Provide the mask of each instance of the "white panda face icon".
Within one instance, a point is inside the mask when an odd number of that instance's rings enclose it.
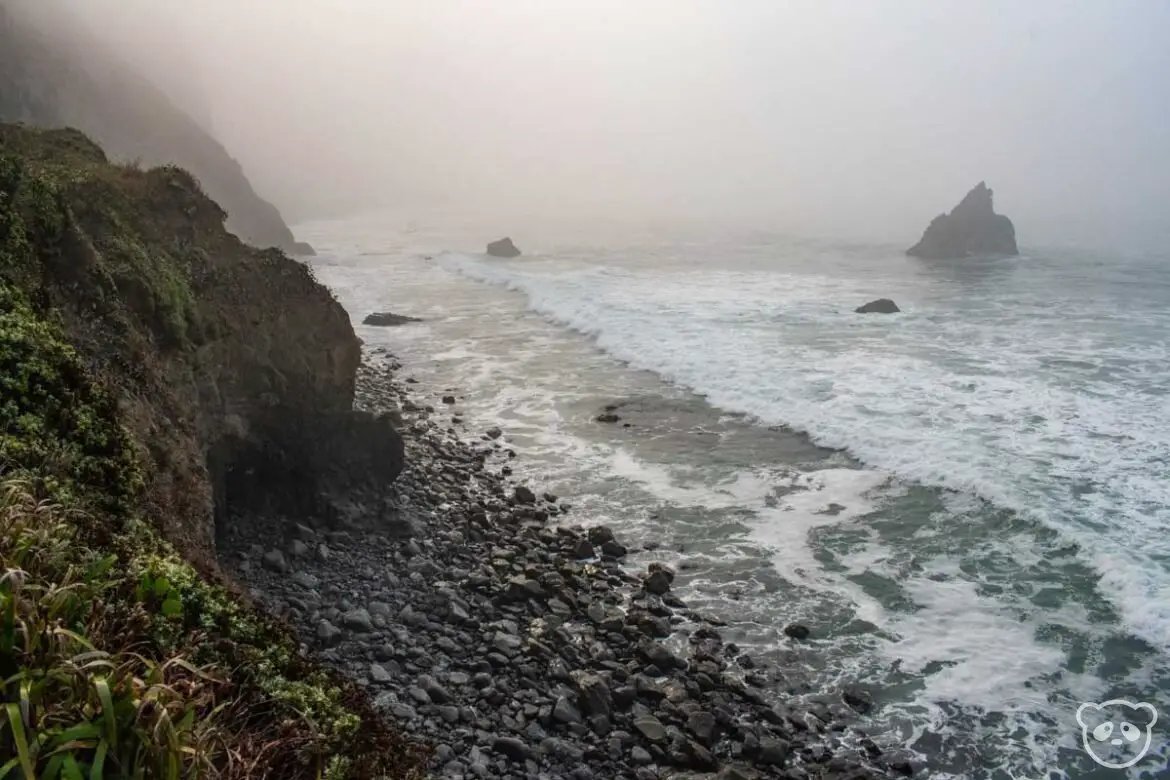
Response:
[[[1082,739],[1085,749],[1096,762],[1105,767],[1119,769],[1132,766],[1142,759],[1149,750],[1152,742],[1152,729],[1157,720],[1157,712],[1153,706],[1145,702],[1133,703],[1118,699],[1097,703],[1084,703],[1077,709],[1076,718],[1082,729]]]

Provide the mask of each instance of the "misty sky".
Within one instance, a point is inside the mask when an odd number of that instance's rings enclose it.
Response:
[[[262,192],[295,219],[377,204],[489,211],[505,221],[520,214],[561,214],[584,220],[672,218],[912,243],[932,216],[951,207],[981,178],[996,190],[996,206],[1015,220],[1022,244],[1087,241],[1099,244],[1170,238],[1165,212],[1170,201],[1170,3],[1154,0],[966,1],[593,0],[484,0],[477,2],[418,0],[71,0],[127,57],[149,69],[170,93],[210,123]]]

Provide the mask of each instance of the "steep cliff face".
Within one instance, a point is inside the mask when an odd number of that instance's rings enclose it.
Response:
[[[304,266],[275,250],[254,250],[223,229],[224,213],[181,168],[145,170],[110,164],[98,146],[76,130],[40,130],[0,124],[0,570],[11,572],[0,592],[9,640],[0,656],[0,698],[27,703],[0,732],[0,761],[23,777],[89,776],[318,780],[416,780],[427,757],[425,747],[405,739],[375,710],[370,695],[304,655],[289,627],[251,608],[218,574],[211,557],[213,501],[245,500],[271,490],[275,512],[327,512],[340,498],[386,486],[402,466],[402,441],[387,421],[350,411],[360,348],[344,311]],[[242,465],[263,474],[262,480],[237,473]]]
[[[256,194],[238,162],[207,132],[169,100],[163,92],[130,69],[78,27],[69,25],[64,16],[54,16],[51,28],[17,4],[9,6],[0,0],[0,122],[22,122],[47,127],[75,126],[97,141],[113,158],[151,165],[173,164],[192,172],[213,199],[227,209],[227,227],[246,242],[259,247],[276,246],[290,252],[307,252],[307,246],[298,244],[276,208]]]
[[[214,489],[226,487],[236,464],[278,463],[284,485],[265,484],[277,497],[274,511],[324,517],[338,514],[337,505],[364,480],[370,487],[390,484],[402,466],[402,441],[388,421],[351,411],[360,346],[345,310],[303,265],[276,249],[253,249],[223,228],[225,214],[186,171],[171,166],[146,170],[110,164],[101,149],[79,132],[0,125],[0,156],[21,161],[0,188],[43,204],[44,212],[25,223],[37,226],[30,238],[42,250],[22,262],[9,262],[0,272],[53,312],[96,376],[116,392],[124,418],[144,452],[151,510],[165,534],[196,560],[210,564],[214,543]]]

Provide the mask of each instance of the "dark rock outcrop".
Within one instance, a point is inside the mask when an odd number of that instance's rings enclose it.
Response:
[[[316,256],[316,251],[309,242],[298,241],[294,243],[290,249],[290,253],[296,256]]]
[[[364,318],[362,324],[366,325],[387,327],[392,326],[397,326],[413,322],[420,322],[422,319],[388,312],[376,312],[368,315]]]
[[[294,254],[313,254],[310,246],[298,244],[276,208],[256,193],[241,167],[212,135],[172,102],[160,88],[136,72],[77,24],[70,23],[68,13],[52,3],[0,4],[0,122],[21,122],[43,127],[76,127],[99,144],[112,158],[148,166],[173,164],[192,172],[208,195],[227,211],[226,227],[246,242],[261,248],[275,246]]]
[[[1014,226],[1007,216],[995,213],[993,206],[993,191],[980,181],[949,214],[940,215],[933,220],[918,243],[906,251],[907,255],[929,259],[954,259],[980,255],[1018,255]]]
[[[57,226],[54,251],[0,267],[0,278],[36,292],[37,300],[59,320],[71,344],[118,400],[123,422],[142,447],[143,471],[149,475],[146,513],[193,562],[211,566],[215,527],[227,498],[247,502],[252,492],[282,496],[284,515],[344,516],[344,496],[360,496],[374,506],[402,467],[402,441],[390,421],[352,411],[361,347],[346,311],[303,265],[277,249],[256,250],[224,229],[225,213],[186,171],[169,166],[140,172],[111,165],[100,148],[76,130],[43,130],[0,123],[0,155],[38,163],[14,177],[16,198],[33,197],[36,186],[55,187],[56,199],[35,201],[51,211],[39,218]],[[248,476],[248,471],[269,475],[264,485]]]
[[[855,309],[855,313],[896,313],[900,311],[895,302],[890,299],[882,298],[867,303]]]
[[[489,243],[486,251],[489,256],[505,258],[513,258],[521,255],[521,251],[515,246],[509,236]]]

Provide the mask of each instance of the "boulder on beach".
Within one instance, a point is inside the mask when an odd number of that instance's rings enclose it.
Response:
[[[893,300],[885,298],[881,298],[867,303],[855,309],[855,313],[896,313],[901,311]]]
[[[509,237],[504,238],[491,242],[487,246],[487,253],[489,256],[505,258],[513,258],[521,255],[521,251],[517,248]]]
[[[421,322],[422,319],[388,312],[377,312],[367,315],[361,324],[375,326],[397,326],[413,322]]]
[[[906,251],[906,255],[928,259],[954,259],[980,255],[1018,255],[1014,226],[1007,216],[995,213],[993,207],[993,191],[980,181],[950,213],[940,215],[932,221],[917,244]]]

